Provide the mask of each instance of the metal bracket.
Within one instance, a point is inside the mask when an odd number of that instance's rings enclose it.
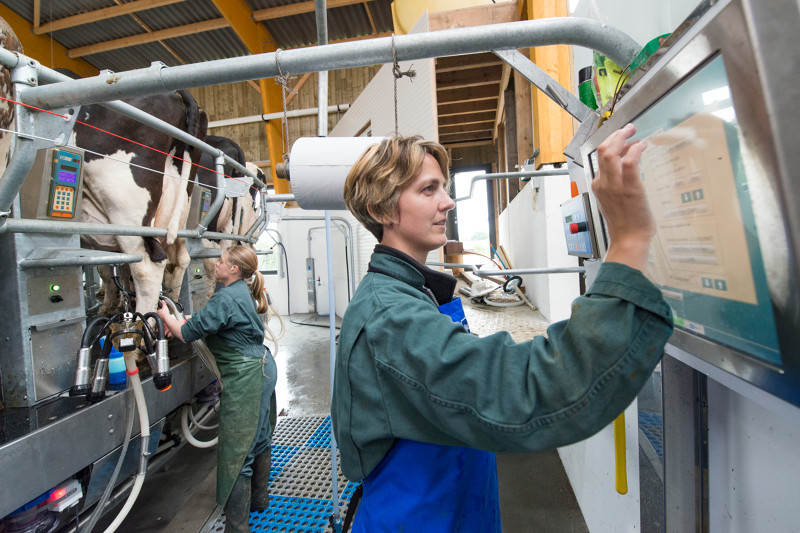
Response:
[[[597,129],[600,118],[598,114],[593,112],[581,123],[572,139],[565,149],[563,153],[577,165],[583,168],[583,163],[581,153],[581,147],[592,133]]]
[[[496,50],[492,52],[524,77],[580,122],[595,113],[587,106],[534,63],[517,50]]]

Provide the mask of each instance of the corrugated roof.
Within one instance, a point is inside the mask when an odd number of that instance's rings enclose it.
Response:
[[[211,0],[175,0],[167,5],[105,19],[98,15],[86,23],[53,31],[51,35],[53,39],[97,68],[121,72],[148,67],[155,60],[170,66],[249,55],[248,49]],[[489,53],[457,58],[441,58],[437,63],[437,94],[439,121],[439,140],[444,143],[483,141],[492,138],[501,88],[505,81],[500,60]],[[254,19],[265,27],[280,48],[289,49],[317,44],[316,18],[312,0],[245,0]],[[391,0],[327,0],[328,42],[387,34],[393,31]],[[41,0],[41,24],[107,8],[119,9],[116,0]],[[162,37],[161,41],[148,40],[148,33],[163,32],[216,20],[221,24],[211,29],[172,37]],[[32,24],[34,0],[0,0],[4,4]],[[48,67],[59,65],[41,59]],[[128,38],[123,48],[119,39]],[[124,5],[135,0],[122,0]]]
[[[183,0],[172,4],[91,22],[55,31],[50,34],[55,41],[72,51],[88,46],[99,47],[100,51],[94,50],[81,57],[99,70],[108,69],[117,72],[145,67],[154,61],[160,61],[168,65],[197,62],[245,55],[250,52],[231,27],[226,27],[165,39],[160,42],[135,42],[120,48],[113,41],[124,38],[130,38],[198,23],[224,19],[211,0]],[[374,0],[335,8],[336,0],[328,0],[328,40],[332,41],[363,37],[392,31],[391,0]],[[262,22],[280,48],[287,49],[317,44],[316,18],[313,10],[303,13],[273,18]],[[41,0],[40,24],[119,5],[113,0]],[[254,11],[300,4],[308,9],[308,0],[248,0],[247,4]],[[1,0],[5,5],[32,24],[34,0]],[[370,21],[370,15],[375,23],[375,32]]]

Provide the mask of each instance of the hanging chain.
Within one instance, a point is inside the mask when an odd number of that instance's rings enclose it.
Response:
[[[283,121],[282,135],[283,155],[283,162],[288,165],[289,160],[289,156],[287,148],[289,136],[288,129],[288,119],[286,98],[288,81],[292,78],[291,77],[283,74],[279,60],[279,53],[283,50],[279,48],[275,51],[275,61],[279,76],[278,74],[274,82],[282,86],[282,96],[283,112],[284,116]]]
[[[398,120],[398,110],[397,87],[397,82],[400,77],[407,76],[413,83],[413,79],[416,75],[416,71],[411,68],[406,71],[401,71],[396,57],[395,36],[392,32],[392,52],[393,66],[392,71],[394,79],[394,113],[395,135],[399,135]]]

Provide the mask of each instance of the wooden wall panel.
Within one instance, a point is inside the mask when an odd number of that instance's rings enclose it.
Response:
[[[536,160],[537,169],[545,164],[560,163],[567,161],[562,152],[574,135],[574,122],[571,116],[542,92],[534,88],[532,96],[534,123],[533,135],[535,148],[540,150]],[[538,47],[530,49],[531,57],[535,64],[566,88],[572,91],[572,65],[570,49],[568,45]],[[569,12],[566,0],[526,0],[528,20],[555,17],[569,17]]]
[[[449,149],[451,160],[451,168],[454,172],[458,172],[489,164],[494,160],[494,150],[490,141],[483,144],[470,146],[456,147]]]
[[[211,121],[258,115],[262,114],[262,106],[260,94],[247,82],[236,83],[197,88],[190,90],[200,105],[205,109]],[[379,69],[380,65],[329,72],[329,105],[352,104]],[[209,134],[228,137],[237,142],[242,148],[248,161],[265,164],[269,159],[265,129],[261,122],[247,124],[214,128],[209,130]],[[316,114],[311,116],[289,118],[287,151],[296,139],[302,136],[317,136],[317,119]],[[317,104],[317,74],[313,73],[287,107],[287,110],[315,108]],[[328,114],[329,132],[338,121],[343,112]],[[291,79],[288,85],[289,92],[300,79],[300,75]]]

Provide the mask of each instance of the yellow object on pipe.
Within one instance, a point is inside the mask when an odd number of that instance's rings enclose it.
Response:
[[[625,423],[625,415],[623,411],[613,422],[614,436],[615,472],[615,487],[618,493],[623,495],[628,493],[626,462],[626,446]]]

